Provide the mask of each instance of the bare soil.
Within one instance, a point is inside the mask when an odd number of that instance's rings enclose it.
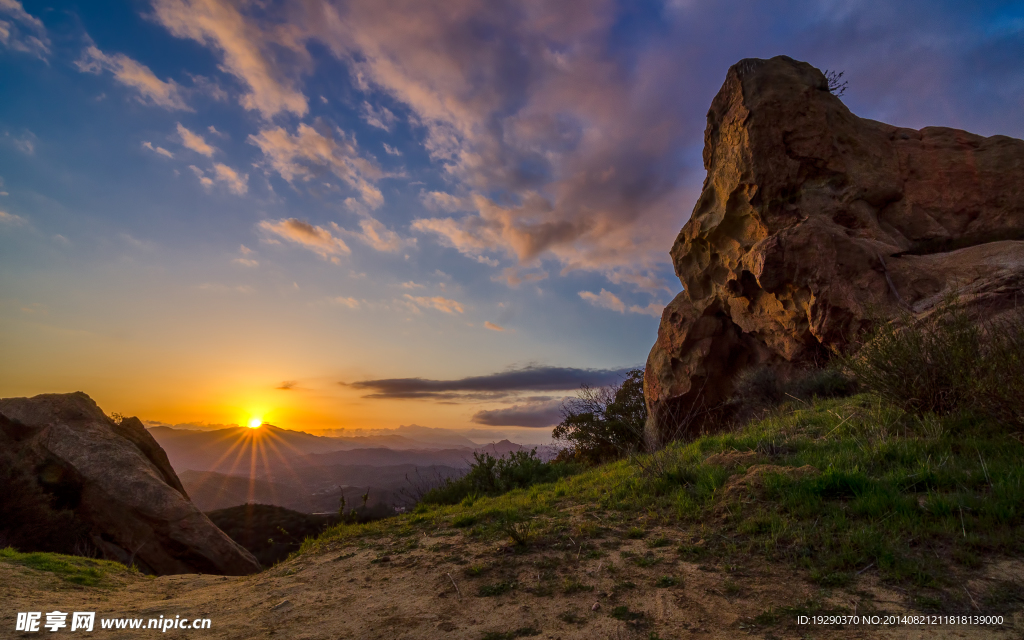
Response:
[[[667,529],[650,531],[646,540],[610,540],[537,545],[525,551],[470,539],[461,532],[440,530],[413,538],[362,540],[308,553],[253,576],[174,575],[155,578],[129,574],[113,578],[107,587],[82,587],[69,584],[55,575],[0,561],[0,597],[5,602],[0,620],[0,638],[50,637],[50,632],[28,633],[14,631],[18,611],[96,611],[97,621],[94,633],[73,632],[84,637],[149,638],[159,635],[182,638],[297,639],[448,638],[482,640],[490,632],[556,640],[614,638],[904,638],[1024,638],[1024,612],[1011,613],[1002,626],[849,626],[796,625],[796,612],[812,603],[820,615],[831,612],[921,615],[908,607],[906,593],[884,586],[867,571],[852,588],[823,591],[796,571],[759,561],[746,566],[707,565],[680,560],[676,551],[680,531]],[[135,616],[148,619],[161,617],[211,618],[210,630],[99,630],[99,618]],[[1021,583],[1024,565],[1015,559],[991,563],[964,587],[981,594],[997,583]],[[647,542],[662,537],[673,543],[654,548]]]

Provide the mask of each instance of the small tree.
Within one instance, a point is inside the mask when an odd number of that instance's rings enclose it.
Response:
[[[562,407],[563,420],[556,426],[552,434],[555,439],[567,443],[566,454],[559,456],[595,463],[616,459],[641,448],[644,440],[644,426],[647,415],[643,392],[643,369],[638,368],[628,372],[621,384],[597,388],[583,385],[575,397],[566,401]]]
[[[828,91],[840,98],[845,92],[848,86],[848,82],[841,80],[845,73],[844,71],[834,71],[826,70],[824,74],[828,83]]]

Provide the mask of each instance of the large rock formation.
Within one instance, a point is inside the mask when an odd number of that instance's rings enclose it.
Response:
[[[0,446],[29,471],[46,493],[57,498],[60,507],[72,510],[77,525],[82,525],[94,546],[108,558],[134,564],[155,574],[204,573],[243,575],[261,570],[255,558],[220,530],[192,504],[163,451],[137,418],[127,418],[116,424],[85,393],[79,393],[0,399]]]
[[[984,137],[949,128],[906,129],[856,117],[829,90],[825,75],[810,65],[783,56],[769,60],[749,59],[732,66],[708,113],[703,156],[707,175],[700,198],[670,252],[684,290],[667,306],[646,368],[645,391],[650,416],[649,436],[662,438],[676,432],[682,419],[697,407],[711,408],[732,394],[737,375],[753,365],[767,365],[783,372],[824,359],[832,348],[843,348],[876,318],[894,315],[901,309],[925,312],[953,290],[964,300],[995,312],[1013,305],[1024,284],[1024,141],[1002,136]]]

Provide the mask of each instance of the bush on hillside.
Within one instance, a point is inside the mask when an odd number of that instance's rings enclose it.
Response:
[[[616,459],[642,449],[644,444],[644,426],[647,416],[643,393],[643,381],[644,369],[631,369],[620,384],[597,388],[583,385],[575,398],[568,400],[562,407],[563,420],[553,430],[552,437],[569,445],[558,458],[593,463],[598,463]]]
[[[1024,426],[1024,320],[1024,316],[1018,315],[990,320],[974,318],[954,299],[950,299],[929,316],[921,319],[907,314],[878,328],[861,348],[844,360],[845,366],[866,389],[911,413],[945,415],[964,413],[976,414],[1010,426]]]
[[[472,501],[475,497],[500,495],[517,488],[524,488],[537,483],[552,482],[576,471],[573,465],[560,462],[544,463],[536,454],[536,450],[525,451],[521,450],[496,459],[488,453],[473,453],[475,461],[467,474],[457,479],[445,478],[440,485],[426,492],[421,498],[421,502],[429,504],[457,504],[468,498]]]
[[[836,367],[814,368],[798,372],[788,378],[782,378],[775,369],[767,366],[750,368],[738,377],[734,394],[726,404],[733,422],[743,424],[790,400],[810,401],[816,398],[826,398],[847,397],[857,392],[856,381]]]

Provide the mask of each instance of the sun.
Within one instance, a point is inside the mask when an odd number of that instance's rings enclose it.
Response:
[[[249,420],[248,425],[249,429],[255,429],[260,427],[263,423],[262,418],[256,417]]]

